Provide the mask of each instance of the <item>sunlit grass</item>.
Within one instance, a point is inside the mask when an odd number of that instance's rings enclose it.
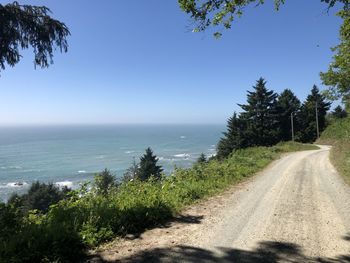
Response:
[[[331,154],[331,160],[334,165],[339,172],[343,175],[346,181],[350,184],[350,118],[334,120],[322,134],[321,138],[318,143],[328,144],[332,145]]]

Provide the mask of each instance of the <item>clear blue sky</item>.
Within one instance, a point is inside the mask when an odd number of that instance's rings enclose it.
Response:
[[[71,30],[69,53],[65,54],[56,53],[53,65],[48,69],[34,69],[32,51],[23,53],[24,58],[18,65],[1,72],[0,83],[0,124],[40,124],[121,123],[223,123],[236,110],[240,110],[236,103],[244,103],[247,91],[261,75],[268,81],[267,87],[279,92],[286,88],[292,89],[300,99],[304,99],[314,83],[322,87],[318,72],[327,69],[332,55],[330,48],[338,43],[338,29],[341,22],[334,14],[336,8],[327,14],[326,5],[317,0],[288,0],[279,12],[274,11],[272,0],[260,7],[247,8],[243,17],[234,23],[232,30],[226,32],[221,40],[215,40],[210,33],[192,33],[188,16],[182,13],[175,0],[156,0],[116,1],[112,0],[90,1],[83,0],[37,1],[20,1],[18,2],[48,6],[53,12],[53,16],[65,22]],[[3,5],[10,1],[0,1]]]

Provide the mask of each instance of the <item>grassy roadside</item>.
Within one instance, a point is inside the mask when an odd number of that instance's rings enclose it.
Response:
[[[350,117],[347,118],[336,120],[330,125],[327,128],[322,134],[321,138],[319,139],[318,143],[332,145],[331,154],[330,153],[331,160],[334,165],[341,175],[343,175],[346,182],[350,184]]]
[[[167,221],[187,206],[199,200],[216,194],[254,174],[286,152],[317,149],[317,146],[294,143],[283,143],[273,147],[260,147],[244,149],[236,152],[224,161],[213,160],[204,164],[196,164],[190,169],[176,169],[172,176],[167,177],[160,181],[154,181],[142,182],[134,181],[123,184],[116,190],[105,196],[87,192],[83,188],[72,195],[70,199],[62,201],[56,205],[52,206],[47,214],[42,215],[34,211],[24,218],[15,217],[18,211],[9,207],[3,208],[5,212],[0,221],[0,262],[71,262],[80,258],[86,248],[91,248],[116,237],[131,233],[138,233]]]

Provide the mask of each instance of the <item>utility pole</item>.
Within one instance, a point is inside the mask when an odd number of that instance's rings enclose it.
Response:
[[[318,104],[316,100],[316,110],[315,108],[316,114],[316,121],[317,135],[317,139],[319,139],[319,127],[318,112]]]
[[[292,138],[293,143],[294,141],[294,126],[293,113],[295,112],[292,112],[291,115],[291,126]]]

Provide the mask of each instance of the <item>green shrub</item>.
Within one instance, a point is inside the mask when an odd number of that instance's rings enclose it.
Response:
[[[117,187],[116,179],[114,175],[107,169],[104,169],[101,173],[97,174],[94,178],[94,184],[93,182],[94,187],[94,191],[95,190],[97,194],[103,195],[107,195],[109,192]]]
[[[37,181],[30,186],[28,193],[20,196],[16,194],[11,196],[8,202],[10,204],[16,205],[17,207],[21,207],[24,213],[26,213],[31,210],[38,210],[44,213],[48,211],[50,206],[57,203],[67,197],[67,195],[70,191],[70,189],[66,187],[61,188],[57,186],[52,183],[41,183]]]

